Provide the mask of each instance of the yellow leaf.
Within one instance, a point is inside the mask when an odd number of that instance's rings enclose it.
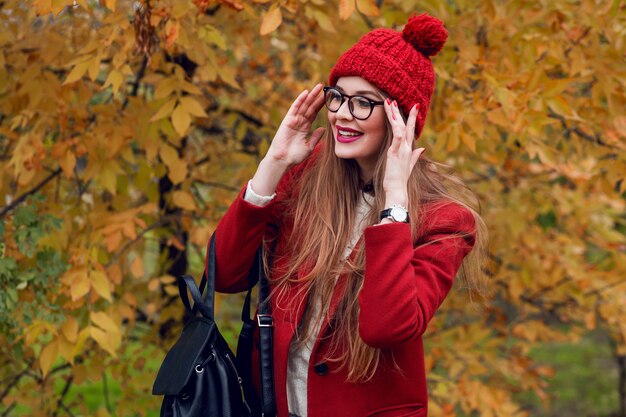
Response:
[[[336,30],[330,19],[326,14],[319,10],[314,10],[313,15],[315,19],[323,30],[333,33],[336,33]]]
[[[187,176],[187,165],[184,160],[179,159],[177,151],[172,147],[168,145],[165,145],[161,147],[159,154],[162,160],[168,168],[168,175],[174,184],[178,184],[184,180]]]
[[[185,96],[180,99],[180,104],[186,112],[194,116],[199,117],[209,117],[205,112],[204,108],[193,98],[189,96]]]
[[[359,11],[363,13],[364,15],[369,16],[378,16],[380,15],[380,11],[376,4],[375,4],[373,0],[356,0],[356,5]]]
[[[89,62],[85,61],[78,64],[72,69],[63,83],[63,85],[69,84],[74,82],[80,80],[87,71],[89,67]]]
[[[460,137],[462,141],[472,152],[476,153],[476,145],[475,138],[464,130],[462,128],[460,132]]]
[[[139,278],[143,277],[144,273],[144,268],[143,263],[139,257],[136,257],[131,264],[131,273],[132,273],[134,277]]]
[[[460,142],[459,137],[458,129],[458,125],[456,125],[456,124],[451,127],[450,132],[447,143],[446,149],[449,153],[450,152],[454,151],[458,146]]]
[[[179,289],[177,285],[168,285],[164,287],[164,292],[170,296],[178,296],[179,294]]]
[[[123,75],[120,71],[113,69],[109,74],[106,80],[101,89],[104,89],[111,85],[113,93],[117,93],[119,91],[120,87],[124,81]]]
[[[74,274],[70,290],[72,300],[75,301],[81,298],[89,292],[90,287],[88,278],[85,270],[81,268],[80,272]]]
[[[282,22],[282,15],[280,7],[273,7],[266,13],[261,24],[260,33],[262,35],[268,34],[272,32],[278,28]]]
[[[193,95],[202,95],[202,90],[201,90],[193,84],[183,80],[182,85],[182,90],[186,92]]]
[[[99,73],[100,69],[100,63],[101,61],[100,56],[96,55],[94,58],[89,61],[88,68],[88,74],[91,80],[95,81]]]
[[[197,207],[191,194],[185,191],[179,190],[173,193],[173,201],[175,205],[181,208],[191,211],[196,210]]]
[[[235,78],[235,75],[232,67],[222,66],[218,66],[216,69],[220,77],[225,82],[232,87],[236,89],[240,89],[239,84]]]
[[[90,314],[90,318],[92,322],[105,331],[111,333],[122,333],[119,327],[111,317],[104,312],[98,312],[92,311]]]
[[[120,167],[118,163],[114,160],[108,160],[101,166],[98,174],[97,181],[105,188],[111,193],[115,195],[117,192],[117,176],[123,174],[124,172]]]
[[[179,158],[177,150],[173,147],[166,144],[161,147],[159,151],[159,155],[162,161],[168,166],[173,164],[180,159]]]
[[[173,126],[176,131],[182,138],[186,133],[191,123],[191,118],[188,112],[179,104],[172,113],[171,118]]]
[[[179,159],[179,162],[169,167],[168,173],[168,177],[171,179],[172,183],[176,185],[181,183],[187,178],[188,172],[187,164],[183,161]]]
[[[205,39],[219,48],[223,50],[227,49],[226,43],[223,37],[220,32],[216,29],[211,26],[207,28],[204,38]]]
[[[177,99],[173,98],[172,98],[162,105],[155,115],[150,119],[150,123],[158,120],[169,116],[172,112],[176,104]]]
[[[105,0],[106,7],[112,11],[114,12],[116,9],[116,0]]]
[[[76,164],[76,158],[73,152],[68,151],[63,154],[59,160],[59,164],[61,167],[64,173],[67,178],[72,178],[74,168]]]
[[[73,355],[74,349],[74,344],[69,341],[63,336],[62,336],[57,339],[58,349],[58,355],[73,364],[74,354]]]
[[[72,357],[76,356],[83,348],[86,340],[89,338],[91,330],[91,326],[87,326],[87,327],[81,330],[78,334],[77,340],[74,346],[72,353]]]
[[[105,274],[101,271],[96,270],[92,270],[90,275],[91,285],[98,294],[103,298],[110,302],[112,301],[111,285],[108,279]]]
[[[160,276],[159,280],[161,283],[166,284],[173,284],[177,282],[176,278],[170,275],[165,275],[161,277]]]
[[[154,95],[154,100],[159,100],[164,98],[170,96],[176,87],[177,81],[174,77],[168,77],[162,79],[157,83]],[[172,107],[173,110],[173,104]],[[175,100],[174,103],[175,105]]]
[[[71,316],[66,316],[66,320],[61,327],[61,332],[69,342],[76,342],[78,334],[78,324],[75,319]]]
[[[42,373],[45,378],[49,371],[52,365],[56,359],[58,354],[58,345],[56,339],[42,349],[40,356],[40,366]]]
[[[90,334],[93,339],[97,342],[100,347],[106,351],[114,357],[117,357],[115,344],[113,343],[115,342],[110,334],[96,327],[91,326],[90,330]]]
[[[546,100],[546,104],[556,113],[564,116],[568,116],[572,114],[572,110],[570,106],[567,101],[560,96],[556,96]]]
[[[339,0],[339,16],[341,20],[346,20],[354,13],[355,9],[355,0]]]

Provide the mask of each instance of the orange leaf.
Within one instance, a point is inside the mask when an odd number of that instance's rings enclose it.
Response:
[[[66,316],[66,320],[61,327],[61,332],[69,342],[76,342],[78,333],[78,324],[74,318],[70,316]]]
[[[131,273],[132,273],[134,277],[139,278],[143,277],[144,273],[144,266],[142,260],[138,257],[136,257],[131,264]]]
[[[40,356],[40,367],[43,375],[45,379],[45,377],[49,371],[52,365],[56,359],[58,354],[58,345],[56,339],[42,349]]]
[[[341,20],[346,20],[354,13],[355,9],[355,0],[339,0],[339,16]]]
[[[111,253],[112,252],[116,250],[119,246],[122,240],[122,234],[120,230],[116,230],[116,231],[105,236],[105,242],[107,249],[107,251]]]
[[[269,34],[278,28],[282,22],[282,15],[280,7],[273,7],[266,13],[263,19],[260,30],[260,34],[263,35]]]
[[[73,280],[71,282],[71,286],[70,291],[72,300],[75,301],[81,298],[89,292],[90,287],[85,268],[75,272],[73,276]]]
[[[362,13],[367,16],[380,16],[380,10],[377,6],[373,0],[356,0],[356,5],[358,9]]]
[[[118,0],[104,0],[104,2],[101,0],[100,4],[103,5],[102,3],[104,3],[104,6],[114,12],[116,9],[116,1]]]
[[[165,29],[167,34],[166,45],[167,49],[171,47],[178,37],[180,33],[180,25],[176,22],[169,20],[166,25]]]
[[[51,13],[52,9],[52,0],[34,0],[33,5],[34,3],[36,14],[39,15],[47,14]]]
[[[173,201],[175,205],[186,210],[192,211],[197,209],[196,205],[193,198],[191,194],[185,191],[180,190],[173,192]]]

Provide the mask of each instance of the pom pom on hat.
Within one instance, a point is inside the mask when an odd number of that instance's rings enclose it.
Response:
[[[402,34],[404,39],[414,47],[418,51],[427,57],[436,55],[443,47],[447,39],[448,34],[441,20],[426,14],[410,17],[408,23],[406,24]]]

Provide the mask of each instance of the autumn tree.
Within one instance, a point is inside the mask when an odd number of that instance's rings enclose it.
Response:
[[[3,290],[0,300],[0,394],[2,415],[154,415],[160,402],[149,394],[158,363],[181,329],[182,309],[176,298],[175,276],[188,271],[200,277],[205,247],[217,221],[256,168],[288,106],[300,91],[325,80],[337,57],[367,31],[380,26],[400,28],[411,13],[428,12],[445,21],[450,36],[444,50],[434,58],[438,79],[428,123],[420,141],[431,159],[453,165],[479,195],[491,238],[488,290],[483,298],[457,285],[431,324],[426,340],[432,416],[527,416],[532,411],[517,394],[531,391],[548,410],[551,400],[547,390],[553,370],[530,359],[529,352],[538,342],[578,340],[597,327],[607,332],[622,376],[620,416],[626,416],[626,149],[625,82],[626,6],[623,1],[485,2],[394,0],[192,0],[94,1],[82,0],[0,1],[0,280]],[[218,298],[221,328],[232,337],[238,330],[238,297]],[[103,388],[101,404],[86,404],[81,388],[94,383]]]

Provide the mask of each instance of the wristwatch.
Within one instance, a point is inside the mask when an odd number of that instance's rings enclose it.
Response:
[[[408,210],[404,207],[399,205],[395,205],[381,211],[380,216],[380,220],[388,218],[393,222],[398,222],[409,223]]]

